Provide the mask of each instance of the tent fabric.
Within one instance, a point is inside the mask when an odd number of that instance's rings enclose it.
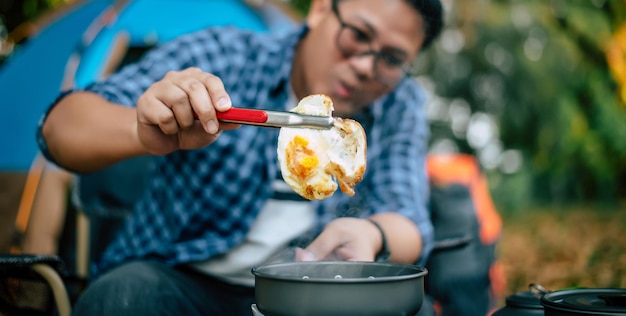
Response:
[[[0,69],[0,108],[2,112],[0,116],[0,146],[2,154],[0,154],[0,170],[9,171],[21,171],[28,170],[37,153],[37,148],[34,135],[38,120],[45,109],[59,92],[61,86],[66,63],[69,57],[75,50],[86,28],[111,1],[101,0],[94,0],[76,7],[62,15],[39,33],[30,38],[18,48],[10,58],[6,60]]]
[[[38,121],[41,115],[62,89],[68,85],[68,76],[72,86],[82,87],[99,78],[112,45],[119,32],[128,32],[130,46],[140,46],[153,45],[170,40],[179,35],[210,26],[221,26],[232,25],[257,31],[280,31],[294,25],[293,21],[267,1],[260,7],[252,7],[243,0],[131,0],[124,1],[103,0],[90,0],[61,14],[38,34],[31,37],[14,52],[0,68],[0,121],[0,149],[0,171],[27,171],[38,151],[34,135]]]

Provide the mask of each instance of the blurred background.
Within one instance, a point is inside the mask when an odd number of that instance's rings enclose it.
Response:
[[[536,282],[551,290],[573,286],[594,287],[626,287],[626,0],[444,0],[447,26],[436,44],[421,55],[415,65],[415,77],[429,90],[428,113],[432,130],[431,148],[432,152],[459,152],[476,155],[487,176],[492,196],[504,220],[504,231],[498,251],[506,270],[508,292],[526,290],[529,283]],[[73,4],[73,0],[1,0],[0,5],[0,62],[9,60],[49,16],[52,9]],[[311,0],[284,0],[283,4],[304,15]],[[17,181],[13,187],[20,189],[24,182]]]

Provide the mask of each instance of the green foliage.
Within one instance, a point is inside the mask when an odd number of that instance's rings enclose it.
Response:
[[[521,205],[530,200],[546,202],[563,203],[587,201],[616,201],[626,192],[620,192],[622,179],[626,178],[626,123],[626,107],[617,99],[615,82],[610,74],[603,49],[618,25],[625,11],[622,1],[483,1],[479,3],[454,2],[453,10],[448,17],[447,29],[460,32],[464,39],[463,48],[457,52],[446,51],[446,34],[440,39],[437,46],[422,57],[417,71],[422,75],[433,77],[436,94],[447,100],[461,98],[467,101],[473,112],[487,112],[498,118],[499,138],[504,147],[520,150],[526,159],[524,167],[517,171],[529,176],[507,175],[492,169],[490,178],[498,183],[496,191],[513,193],[496,196],[502,206]],[[456,137],[460,149],[480,155],[483,149],[467,146],[467,139]],[[441,136],[435,133],[433,139]]]
[[[65,2],[61,0],[23,0],[22,13],[25,20],[31,20],[37,17],[42,13],[48,10],[57,7]]]
[[[289,3],[299,12],[304,15],[305,14],[308,12],[311,2],[311,0],[289,0]]]

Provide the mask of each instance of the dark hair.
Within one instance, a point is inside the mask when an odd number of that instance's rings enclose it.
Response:
[[[440,0],[406,0],[421,16],[424,22],[425,38],[421,48],[423,50],[430,46],[440,33],[443,27],[443,8]],[[342,0],[333,0],[333,5],[335,5]]]
[[[443,28],[443,8],[440,0],[405,0],[418,11],[424,21],[425,37],[422,47],[423,50],[431,45],[441,32]]]

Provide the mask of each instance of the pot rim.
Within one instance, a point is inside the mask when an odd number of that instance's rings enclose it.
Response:
[[[596,315],[614,315],[614,313],[623,313],[626,309],[622,307],[599,305],[586,305],[582,303],[578,304],[575,298],[580,298],[599,297],[601,295],[615,294],[622,295],[626,295],[626,289],[612,288],[581,288],[577,289],[559,290],[545,294],[541,298],[541,303],[546,309],[550,309],[576,313],[587,312]]]
[[[343,277],[338,279],[332,278],[327,278],[311,277],[305,280],[308,283],[334,283],[338,284],[345,283],[366,283],[393,282],[417,278],[427,275],[428,271],[425,267],[414,265],[395,263],[372,262],[366,261],[298,261],[294,262],[287,262],[268,264],[263,265],[252,268],[251,271],[256,277],[277,280],[303,282],[302,276],[278,275],[262,271],[269,268],[301,266],[320,265],[360,265],[372,267],[389,267],[400,268],[414,271],[412,273],[399,275],[385,276],[377,276],[373,278],[369,278],[361,277],[357,278]]]

